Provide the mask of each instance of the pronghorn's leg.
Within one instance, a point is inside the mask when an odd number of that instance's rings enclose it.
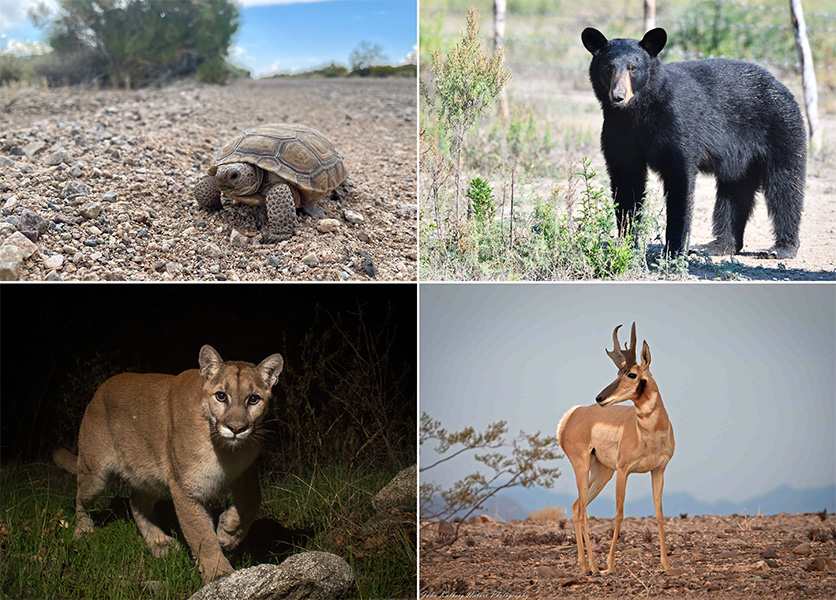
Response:
[[[614,532],[610,550],[607,561],[607,568],[606,573],[615,573],[614,562],[616,546],[621,524],[623,520],[623,508],[626,490],[626,485],[628,474],[626,470],[618,471],[616,478],[616,512],[614,522]]]
[[[662,496],[664,480],[664,472],[665,468],[662,467],[651,471],[652,487],[656,516],[659,533],[660,545],[660,552],[662,568],[667,572],[671,569],[667,554],[664,529],[664,520],[662,504]]]
[[[585,574],[591,569],[587,567],[585,556],[584,547],[584,538],[589,546],[588,537],[586,533],[586,515],[587,495],[589,475],[589,465],[591,454],[584,453],[578,457],[572,465],[575,472],[575,477],[579,495],[577,500],[573,503],[572,510],[572,514],[576,538],[578,554],[578,561],[581,574]],[[591,568],[597,568],[593,560]]]

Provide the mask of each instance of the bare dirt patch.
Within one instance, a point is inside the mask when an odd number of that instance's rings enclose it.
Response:
[[[223,87],[184,82],[164,89],[129,92],[0,88],[0,244],[16,233],[26,233],[35,240],[18,272],[22,280],[415,280],[417,255],[416,138],[416,89],[414,79],[275,79],[239,82]],[[209,166],[217,148],[242,129],[268,122],[298,122],[314,127],[329,137],[345,158],[352,186],[344,197],[336,194],[320,203],[328,218],[339,220],[339,228],[321,233],[317,218],[300,215],[296,236],[278,244],[261,244],[266,215],[263,207],[227,206],[217,212],[200,211],[190,190]]]
[[[616,575],[580,576],[574,534],[571,518],[556,522],[525,522],[462,524],[457,539],[452,545],[439,547],[439,524],[423,524],[421,532],[420,588],[422,597],[507,598],[660,598],[704,598],[738,600],[753,598],[836,598],[836,516],[830,515],[823,522],[817,514],[792,515],[782,514],[771,516],[719,516],[673,517],[666,518],[666,538],[671,566],[678,574],[663,574],[660,565],[656,518],[626,518],[622,525],[616,556]],[[612,533],[612,519],[590,518],[590,533],[599,567],[604,567]]]

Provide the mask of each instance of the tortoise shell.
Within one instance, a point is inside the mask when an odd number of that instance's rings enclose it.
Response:
[[[208,174],[214,176],[220,165],[240,162],[252,164],[264,170],[267,176],[262,181],[273,183],[281,180],[298,189],[302,206],[312,205],[346,181],[346,171],[343,159],[326,136],[305,125],[272,123],[257,126],[246,130],[233,138],[220,149]]]

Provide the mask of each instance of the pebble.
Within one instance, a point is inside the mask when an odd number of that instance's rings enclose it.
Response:
[[[801,543],[793,548],[792,553],[796,555],[809,555],[811,552],[811,548],[809,543]]]
[[[274,255],[269,255],[266,261],[266,266],[270,267],[279,268],[282,266],[282,260],[278,256]]]
[[[19,247],[11,245],[3,245],[0,249],[0,280],[7,281],[15,281],[19,279],[21,266],[24,260],[24,252]]]
[[[27,156],[32,157],[46,148],[47,144],[41,141],[36,141],[26,144],[22,149],[22,153]]]
[[[315,253],[309,253],[302,258],[300,261],[308,265],[315,265],[319,263],[319,259]]]
[[[11,246],[17,247],[23,254],[23,258],[28,258],[37,251],[37,246],[28,238],[19,231],[12,234],[5,239],[2,247]]]
[[[167,273],[173,277],[177,277],[181,274],[183,270],[183,266],[179,263],[173,262],[167,262],[165,265],[165,269],[166,273]]]
[[[338,231],[340,227],[340,222],[336,219],[326,218],[320,220],[317,224],[317,229],[319,232],[326,233]]]
[[[237,230],[233,229],[230,236],[230,243],[234,246],[242,248],[245,248],[249,246],[249,242],[248,238]]]
[[[364,272],[370,277],[373,278],[377,276],[377,271],[371,258],[372,257],[367,257],[363,259],[363,264],[362,264]]]
[[[111,191],[107,191],[102,195],[101,200],[104,202],[116,202],[117,200],[117,195],[115,192]]]
[[[49,221],[39,215],[30,209],[24,209],[19,216],[20,220],[19,229],[23,232],[31,231],[37,233],[36,237],[45,234],[49,227]]]
[[[69,181],[64,186],[60,194],[61,198],[71,199],[80,196],[89,196],[91,192],[91,188],[82,182],[78,181]]]
[[[369,235],[364,231],[360,231],[357,233],[357,237],[361,242],[366,243],[370,243],[371,239]]]
[[[14,195],[8,198],[5,202],[3,206],[4,211],[5,210],[9,210],[14,209],[18,202],[18,197]]]
[[[348,209],[344,211],[345,220],[352,224],[360,224],[364,222],[364,216],[358,213]]]
[[[807,565],[806,570],[809,571],[824,571],[832,573],[836,573],[836,560],[824,557],[816,557]]]
[[[54,269],[60,269],[63,265],[64,261],[64,257],[58,253],[47,258],[43,262],[44,267],[51,270]]]
[[[58,150],[44,157],[43,160],[45,164],[51,166],[55,166],[64,163],[69,163],[71,160],[69,153],[65,150]]]
[[[206,256],[212,258],[222,258],[222,252],[220,247],[213,243],[209,242],[204,246],[203,253]]]

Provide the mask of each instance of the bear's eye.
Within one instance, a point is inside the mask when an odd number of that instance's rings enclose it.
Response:
[[[636,66],[631,64],[631,65],[628,66],[628,71],[632,72],[636,72],[637,71],[637,67]]]
[[[223,391],[219,391],[215,393],[216,400],[222,403],[226,403],[227,401],[227,396]]]
[[[248,397],[247,401],[249,405],[253,406],[259,403],[263,399],[259,396],[254,394],[249,397]]]

